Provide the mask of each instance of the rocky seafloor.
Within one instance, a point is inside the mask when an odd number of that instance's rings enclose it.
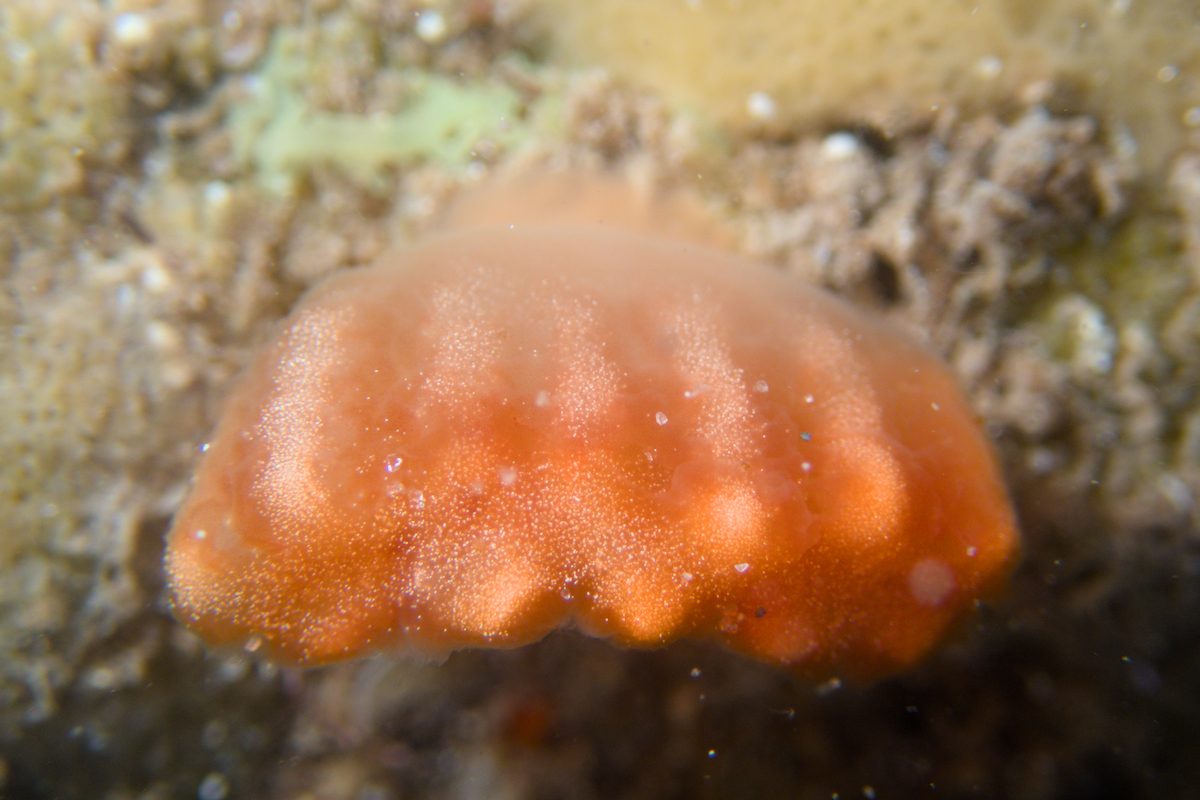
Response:
[[[1187,796],[1200,776],[1200,542],[1200,152],[1183,109],[1172,149],[1147,158],[1136,133],[1051,73],[977,109],[955,104],[790,121],[757,98],[748,121],[713,118],[623,74],[561,61],[528,8],[494,3],[334,2],[13,0],[0,11],[0,559],[0,793],[9,798],[278,798],[997,797],[1052,798]],[[164,534],[233,378],[298,295],[322,277],[421,235],[463,188],[514,162],[610,170],[648,197],[683,189],[701,199],[742,250],[875,309],[918,334],[954,366],[996,444],[1021,521],[1024,550],[1010,589],[919,670],[865,687],[809,683],[700,643],[628,652],[568,631],[515,651],[462,651],[437,664],[402,654],[306,671],[278,668],[247,653],[212,652],[169,616],[161,567]],[[1200,79],[1180,68],[1150,75],[1157,88]]]

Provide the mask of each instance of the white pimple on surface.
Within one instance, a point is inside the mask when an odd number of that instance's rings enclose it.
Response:
[[[801,463],[800,466],[801,470],[806,473],[810,472],[812,468],[812,464],[806,461]]]
[[[660,411],[655,414],[655,419],[656,423],[660,426],[666,425],[668,421],[668,416],[663,412]]]
[[[916,563],[911,569],[908,580],[910,592],[919,604],[931,607],[939,606],[948,598],[955,589],[956,581],[953,569],[942,560],[935,558],[926,558]]]
[[[515,484],[518,478],[518,473],[516,469],[510,466],[505,466],[498,469],[497,475],[498,479],[502,486],[509,487]]]
[[[738,564],[734,565],[734,569],[740,574],[743,574],[749,570],[751,564],[743,562]]]
[[[539,408],[548,408],[550,405],[550,393],[546,390],[540,390],[535,394],[534,405]]]

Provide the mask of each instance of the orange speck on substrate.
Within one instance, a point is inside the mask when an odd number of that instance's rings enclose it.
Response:
[[[812,675],[878,676],[914,664],[977,599],[1003,583],[1017,544],[1013,516],[990,448],[948,370],[908,338],[825,295],[738,257],[696,245],[603,228],[514,226],[448,233],[368,267],[336,275],[305,297],[236,389],[169,535],[166,565],[176,615],[213,642],[235,644],[254,638],[281,660],[312,665],[406,644],[441,652],[463,646],[515,646],[568,622],[628,646],[658,646],[682,636],[714,639],[737,651]]]

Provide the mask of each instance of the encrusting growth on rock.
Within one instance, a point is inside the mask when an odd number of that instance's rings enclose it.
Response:
[[[313,665],[407,644],[440,652],[464,646],[520,646],[565,623],[629,646],[659,646],[682,636],[716,640],[737,651],[808,674],[871,678],[911,665],[929,651],[953,622],[1005,579],[1017,544],[1013,516],[990,449],[949,371],[909,339],[826,295],[744,259],[695,244],[600,226],[481,227],[444,234],[372,266],[335,275],[305,297],[235,391],[170,534],[166,563],[176,615],[214,643],[260,642],[279,660]]]

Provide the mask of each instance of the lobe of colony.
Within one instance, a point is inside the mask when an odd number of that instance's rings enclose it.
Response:
[[[714,639],[734,650],[807,673],[875,677],[915,663],[977,599],[1002,584],[1017,545],[1013,516],[989,446],[949,372],[917,344],[822,293],[740,258],[690,244],[597,228],[482,228],[444,236],[376,265],[336,275],[305,297],[235,391],[169,535],[166,565],[176,615],[214,643],[262,642],[280,660],[312,665],[406,644],[441,652],[461,646],[519,646],[567,623],[630,646],[658,646],[683,636]]]

